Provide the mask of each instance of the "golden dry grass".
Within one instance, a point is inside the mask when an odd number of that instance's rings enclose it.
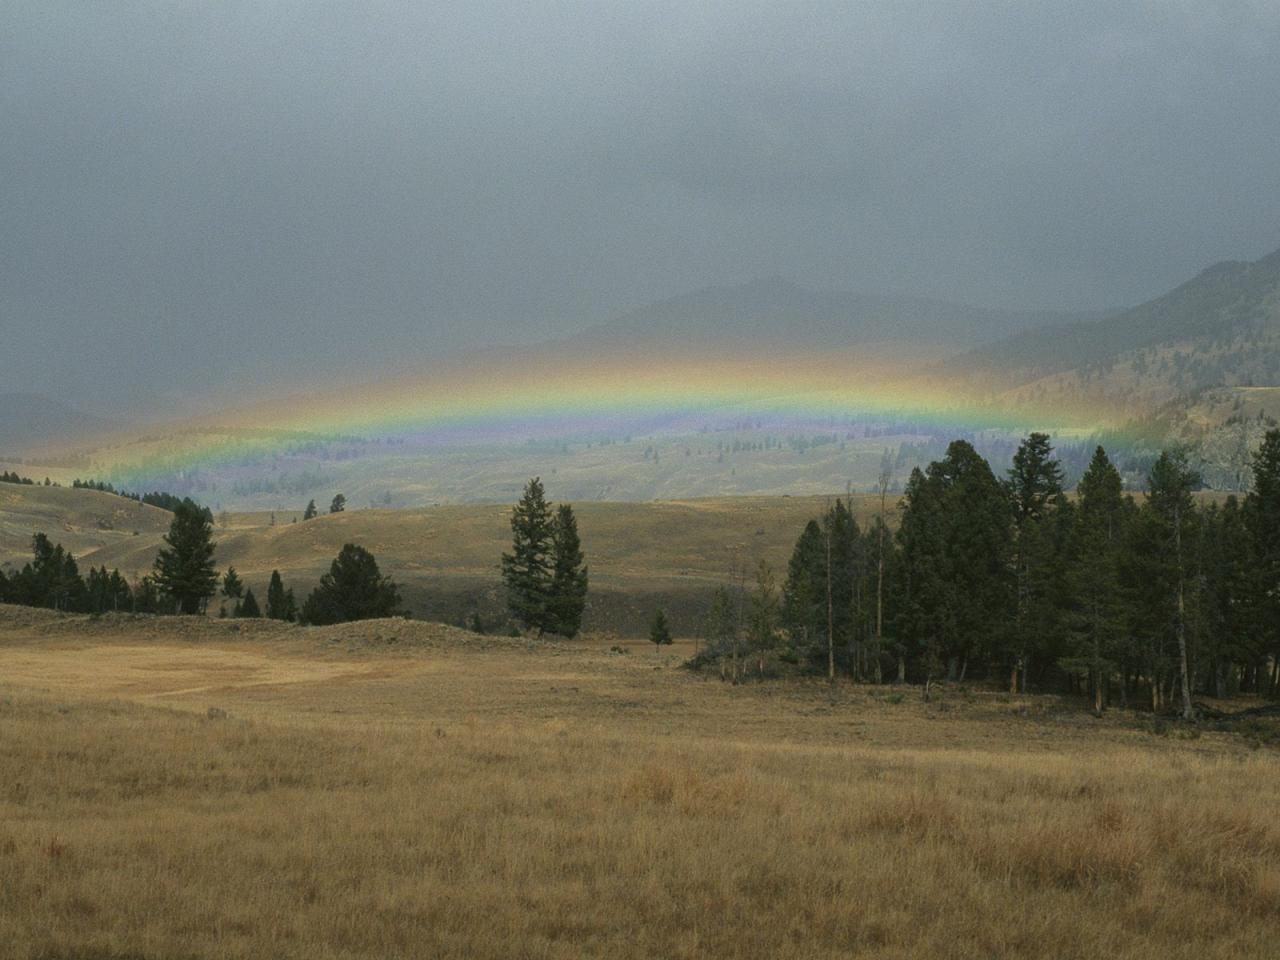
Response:
[[[104,550],[110,553],[127,552],[143,546],[154,559],[154,552],[172,519],[172,513],[119,496],[89,490],[0,483],[0,567],[18,569],[31,558],[31,541],[33,533],[44,532],[55,542],[60,542],[79,559]]]
[[[805,523],[823,510],[833,497],[729,497],[641,503],[589,502],[575,505],[593,586],[585,621],[588,628],[644,637],[657,607],[664,607],[678,631],[692,633],[698,628],[715,586],[728,582],[733,565],[749,573],[762,558],[781,572]],[[510,503],[389,510],[355,509],[294,524],[292,513],[280,512],[271,526],[269,512],[218,515],[214,530],[218,570],[233,566],[261,601],[272,571],[277,569],[302,600],[346,542],[358,543],[374,553],[383,572],[397,579],[408,608],[419,617],[459,622],[478,609],[491,625],[506,616],[500,588],[500,556],[510,548]],[[83,573],[90,565],[117,568],[134,582],[150,571],[171,515],[96,491],[5,485],[0,485],[0,566],[17,569],[30,558],[30,534],[40,529],[75,553]],[[878,507],[878,497],[856,495],[859,521],[867,525]]]
[[[0,607],[0,956],[11,957],[941,957],[1275,957],[1280,920],[1280,769],[1276,755],[1212,733],[1190,742],[1151,737],[1120,717],[1098,723],[1054,700],[1017,701],[953,691],[929,706],[917,694],[809,684],[729,686],[687,675],[670,655],[614,655],[562,645],[485,640],[435,625],[384,622],[311,630],[266,624],[70,618]]]

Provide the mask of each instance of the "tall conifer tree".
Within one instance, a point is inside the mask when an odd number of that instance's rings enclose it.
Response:
[[[1172,592],[1174,610],[1173,629],[1176,644],[1182,716],[1187,720],[1195,718],[1191,697],[1191,657],[1188,647],[1187,585],[1191,536],[1196,519],[1192,492],[1200,483],[1200,477],[1188,466],[1185,453],[1178,450],[1163,452],[1153,466],[1149,475],[1147,500],[1144,506],[1149,511],[1159,535],[1158,548],[1163,550],[1167,572],[1167,586]]]
[[[546,501],[540,478],[533,478],[526,484],[522,497],[513,510],[511,524],[513,541],[511,553],[502,555],[502,573],[511,614],[525,629],[536,630],[540,636],[548,626],[548,604],[554,572],[553,567],[554,532],[551,511]]]
[[[1252,458],[1253,485],[1245,501],[1245,519],[1252,544],[1254,579],[1250,595],[1253,612],[1252,625],[1261,641],[1261,652],[1252,671],[1258,676],[1257,689],[1263,689],[1262,674],[1269,653],[1272,671],[1268,685],[1272,694],[1280,692],[1280,429],[1271,429],[1265,435],[1262,443]]]
[[[1057,559],[1057,540],[1048,522],[1050,509],[1062,503],[1062,468],[1054,456],[1049,435],[1033,431],[1017,448],[1007,480],[1013,505],[1014,565],[1016,583],[1016,651],[1011,684],[1013,692],[1026,690],[1030,661],[1034,649],[1046,641],[1054,611],[1050,597],[1052,569]]]
[[[1124,525],[1127,514],[1121,477],[1102,447],[1098,447],[1077,487],[1078,502],[1069,579],[1074,604],[1069,623],[1072,657],[1089,671],[1095,712],[1100,715],[1105,707],[1107,681],[1123,657],[1121,647],[1122,615],[1118,565]]]
[[[266,616],[272,619],[284,621],[294,621],[296,613],[292,590],[285,588],[278,570],[273,570],[268,587],[266,602]]]
[[[580,630],[588,588],[588,570],[586,566],[573,510],[569,504],[560,504],[557,508],[552,528],[552,576],[547,607],[546,630],[572,639]]]
[[[212,519],[208,511],[187,498],[176,506],[169,531],[164,540],[165,546],[159,551],[154,566],[154,579],[160,589],[175,600],[179,612],[187,615],[199,613],[203,605],[216,591],[217,577],[214,571],[212,532]]]

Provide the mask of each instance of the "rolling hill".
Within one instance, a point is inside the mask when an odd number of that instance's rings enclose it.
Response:
[[[698,629],[713,589],[741,575],[749,580],[759,559],[767,560],[781,576],[803,524],[826,508],[828,497],[726,497],[649,503],[587,502],[574,504],[590,571],[591,592],[585,620],[586,629],[640,637],[659,605],[667,611],[676,629],[687,635]],[[355,510],[296,523],[290,517],[261,513],[220,515],[214,527],[217,569],[233,566],[258,597],[264,597],[271,572],[276,568],[301,598],[313,587],[345,542],[359,543],[374,553],[382,569],[400,583],[407,607],[420,618],[458,623],[476,611],[492,624],[506,617],[498,570],[501,553],[510,547],[510,504]],[[149,571],[172,516],[165,511],[94,491],[0,485],[0,565],[11,571],[30,558],[30,534],[41,530],[73,552],[83,571],[90,565],[117,568],[133,582]],[[854,496],[859,522],[869,524],[879,506],[877,497]]]
[[[980,346],[946,363],[946,372],[954,378],[988,383],[994,394],[1013,400],[1052,397],[1067,401],[1087,396],[1098,402],[1137,406],[1159,404],[1212,387],[1274,386],[1280,383],[1280,250],[1253,262],[1219,262],[1163,296],[1099,320],[1062,324],[1019,333],[996,343]]]
[[[91,558],[101,551],[150,550],[153,557],[155,547],[168,529],[172,516],[167,511],[126,498],[90,490],[0,483],[0,567],[11,570],[30,559],[32,534],[44,531],[54,542],[60,542],[78,558]]]
[[[948,350],[993,342],[1020,332],[1085,319],[1065,312],[1000,310],[917,297],[883,297],[844,291],[812,290],[777,276],[741,285],[706,288],[643,307],[573,336],[573,343],[594,350],[645,344],[657,349],[723,349],[729,344],[745,339],[758,344],[795,350],[840,349],[886,342],[909,342],[923,357],[941,349]]]

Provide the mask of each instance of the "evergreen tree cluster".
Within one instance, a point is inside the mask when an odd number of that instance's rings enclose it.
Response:
[[[511,521],[513,538],[512,553],[502,555],[502,575],[512,617],[527,630],[573,637],[580,631],[588,588],[588,575],[574,513],[570,504],[560,504],[555,509],[547,502],[540,478],[533,478],[526,486],[522,497],[513,510]]]
[[[281,621],[292,622],[296,620],[298,612],[292,588],[286,588],[278,570],[273,570],[269,583],[266,599],[266,607],[265,614],[267,618]]]
[[[0,473],[0,482],[25,485],[35,485],[33,479],[22,477],[16,472],[4,471]]]
[[[320,583],[305,600],[300,611],[300,619],[307,624],[323,625],[401,615],[398,587],[391,578],[382,576],[374,556],[362,547],[349,543],[344,546],[332,563],[329,571],[321,577]],[[275,600],[276,606],[272,606],[272,588],[268,593],[268,609],[283,610],[292,604],[292,595],[281,584]],[[272,583],[275,588],[277,578],[274,574]]]
[[[118,570],[107,571],[106,567],[90,568],[87,579],[81,576],[76,559],[59,544],[53,544],[45,533],[36,533],[32,539],[33,558],[19,571],[7,577],[0,571],[0,601],[79,613],[99,613],[111,611],[132,611],[134,604],[133,590]]]
[[[125,612],[144,613],[199,613],[218,589],[219,579],[214,571],[210,520],[205,509],[189,500],[180,502],[153,571],[132,587],[117,569],[90,568],[87,578],[81,576],[74,556],[40,532],[32,538],[33,559],[19,571],[9,576],[0,571],[0,601],[81,613]],[[292,622],[299,616],[292,588],[286,588],[278,570],[273,570],[267,592],[265,611],[232,566],[221,576],[221,596],[232,605],[231,617],[265,617]],[[225,602],[220,613],[227,615]]]
[[[154,491],[146,493],[136,493],[123,490],[118,490],[111,484],[103,481],[83,480],[77,478],[72,481],[72,489],[89,489],[112,494],[141,503],[157,507],[170,512],[175,512],[184,499],[175,495],[160,491]],[[204,506],[204,511],[212,521],[212,511]]]
[[[782,632],[774,639],[781,652],[821,673],[879,680],[887,674],[929,685],[938,679],[993,678],[1017,691],[1054,686],[1089,694],[1099,712],[1111,703],[1143,703],[1192,715],[1195,694],[1280,693],[1280,430],[1271,430],[1253,457],[1254,489],[1244,498],[1205,501],[1193,497],[1201,482],[1181,451],[1165,451],[1152,463],[1143,497],[1126,496],[1117,468],[1100,446],[1070,497],[1047,435],[1034,433],[1021,442],[1007,476],[1000,479],[967,441],[953,441],[941,459],[913,471],[905,487],[897,530],[889,535],[882,515],[861,532],[848,504],[839,500],[804,528],[793,550],[781,599]],[[718,633],[734,632],[726,598],[717,597],[713,619]]]

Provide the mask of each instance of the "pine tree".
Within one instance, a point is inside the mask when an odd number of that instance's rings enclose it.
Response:
[[[329,509],[329,514],[335,514],[345,511],[346,500],[345,496],[339,492],[332,500]]]
[[[318,512],[316,506],[315,500],[311,499],[304,510],[303,519],[305,521],[315,518]]]
[[[1088,671],[1096,715],[1101,715],[1106,705],[1106,692],[1109,678],[1124,661],[1123,638],[1123,614],[1119,584],[1119,559],[1128,514],[1121,477],[1102,447],[1098,447],[1077,486],[1078,507],[1073,531],[1072,562],[1068,576],[1073,610],[1068,620],[1071,644],[1068,658],[1062,663],[1069,668],[1076,666]]]
[[[221,591],[221,595],[229,600],[239,600],[243,595],[244,587],[243,583],[232,566],[229,566],[224,576]]]
[[[296,615],[293,607],[292,592],[285,589],[283,582],[278,570],[273,570],[268,587],[266,606],[266,616],[272,619],[284,621],[292,621]]]
[[[154,578],[150,576],[144,576],[133,591],[133,613],[159,613],[161,602]]]
[[[1240,502],[1233,494],[1220,506],[1211,504],[1201,511],[1194,557],[1196,592],[1195,626],[1201,653],[1202,674],[1207,668],[1213,696],[1222,697],[1238,689],[1236,664],[1247,670],[1261,669],[1265,675],[1266,643],[1252,621],[1256,564],[1253,559],[1253,547]]]
[[[1265,660],[1268,654],[1272,662],[1272,675],[1268,684],[1273,695],[1280,691],[1280,430],[1270,429],[1252,459],[1253,485],[1245,500],[1244,514],[1253,552],[1253,582],[1250,594],[1251,622],[1259,637],[1261,650],[1252,669],[1259,681],[1254,684],[1260,692],[1264,686],[1261,679],[1266,667]]]
[[[949,677],[964,677],[969,659],[999,650],[1012,613],[1011,554],[1011,512],[1006,492],[985,461],[967,441],[952,441],[943,459],[930,464],[926,472],[913,471],[905,492],[903,516],[898,535],[903,554],[904,574],[907,579],[900,621],[905,638],[911,641],[924,667],[926,692],[945,664]]]
[[[253,593],[252,589],[246,589],[243,600],[238,606],[236,616],[243,618],[260,618],[262,615],[259,605]]]
[[[107,594],[109,601],[109,608],[113,611],[125,610],[131,607],[132,596],[127,580],[121,575],[118,569],[113,569],[107,584]]]
[[[323,575],[318,586],[308,597],[302,606],[301,619],[306,623],[320,625],[394,616],[399,614],[400,595],[394,581],[381,575],[374,556],[359,545],[346,544],[332,563],[329,572]]]
[[[926,699],[931,683],[941,672],[943,657],[943,635],[948,626],[945,614],[946,588],[942,560],[945,549],[941,489],[935,484],[931,484],[919,468],[914,468],[908,479],[903,496],[902,518],[895,537],[900,548],[902,601],[896,625],[904,652],[922,667]]]
[[[649,639],[655,646],[655,652],[659,651],[662,645],[671,645],[673,641],[663,610],[659,609],[655,615],[650,628]]]
[[[1031,657],[1035,648],[1045,646],[1056,612],[1048,594],[1048,581],[1052,579],[1051,569],[1060,558],[1055,548],[1057,543],[1049,524],[1049,511],[1053,505],[1062,506],[1062,471],[1047,434],[1032,432],[1018,447],[1008,474],[1008,483],[1013,509],[1014,567],[1016,582],[1016,657],[1012,669],[1011,692],[1026,692]]]
[[[572,639],[579,632],[588,588],[588,571],[585,565],[575,517],[570,504],[560,504],[557,509],[552,529],[552,576],[547,608],[546,630]]]
[[[102,613],[106,608],[106,597],[108,576],[104,566],[100,572],[98,568],[91,567],[86,578],[86,591],[87,607],[90,613]]]
[[[59,544],[53,544],[43,532],[32,536],[33,561],[25,566],[9,589],[21,603],[72,612],[90,609],[89,594],[74,557]]]
[[[174,599],[179,613],[190,615],[199,613],[203,605],[216,591],[217,578],[213,564],[212,519],[208,512],[187,498],[176,506],[169,532],[164,539],[166,545],[159,552],[154,565],[154,578],[159,589]]]
[[[549,615],[548,604],[554,572],[553,567],[554,531],[551,513],[539,478],[533,478],[526,486],[522,497],[513,510],[511,521],[513,540],[512,553],[502,555],[502,574],[507,593],[508,607],[513,617],[527,630],[538,630],[539,637],[547,628]]]
[[[825,651],[826,541],[822,528],[816,520],[809,520],[796,543],[789,561],[782,599],[782,619],[792,638],[792,643],[815,659],[821,651]]]
[[[1190,720],[1195,716],[1191,698],[1191,683],[1190,654],[1188,649],[1186,596],[1188,572],[1188,550],[1196,518],[1192,492],[1200,484],[1200,478],[1187,464],[1185,452],[1177,451],[1162,453],[1152,468],[1148,480],[1148,497],[1143,509],[1148,509],[1159,534],[1159,546],[1164,551],[1168,570],[1167,583],[1173,593],[1175,612],[1173,622],[1177,651],[1179,682],[1183,718]]]

